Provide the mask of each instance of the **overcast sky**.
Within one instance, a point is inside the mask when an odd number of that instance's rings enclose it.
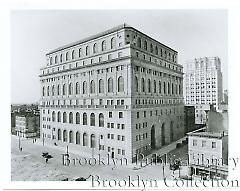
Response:
[[[11,19],[11,89],[12,103],[28,103],[37,102],[40,98],[40,83],[39,76],[41,67],[46,65],[45,54],[53,49],[95,34],[124,23],[128,24],[168,46],[178,51],[179,64],[183,64],[187,60],[198,57],[213,56],[219,56],[222,62],[223,83],[223,87],[227,89],[227,67],[228,63],[227,52],[228,48],[227,35],[227,11],[221,10],[123,10],[81,10],[75,11],[71,10],[67,11],[12,11]]]

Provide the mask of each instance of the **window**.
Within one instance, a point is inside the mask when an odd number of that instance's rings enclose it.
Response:
[[[155,54],[158,55],[158,48],[159,47],[155,46]]]
[[[80,58],[82,55],[82,53],[81,48],[79,48],[78,55]]]
[[[80,94],[80,86],[78,82],[77,82],[75,86],[75,92],[76,94]]]
[[[202,143],[202,147],[206,147],[206,141],[203,140]]]
[[[144,49],[147,50],[147,41],[144,41]]]
[[[72,95],[73,91],[73,87],[71,82],[69,85],[69,95]]]
[[[116,46],[116,41],[114,37],[111,39],[111,49],[115,48]]]
[[[143,77],[141,80],[141,92],[145,92],[145,81]]]
[[[66,61],[70,60],[69,59],[69,54],[70,53],[66,52]]]
[[[85,132],[83,135],[83,146],[87,146],[88,145],[88,141],[87,134]]]
[[[137,112],[137,118],[139,118],[139,112]]]
[[[140,48],[141,48],[141,39],[139,37],[137,40],[137,47]]]
[[[123,118],[123,112],[119,112],[119,118]]]
[[[90,52],[89,47],[90,46],[86,46],[86,56],[88,56]]]
[[[54,96],[55,89],[54,88],[54,84],[52,87],[52,96]]]
[[[63,123],[67,123],[67,115],[65,111],[63,114]]]
[[[47,88],[47,96],[51,95],[50,94],[49,85]]]
[[[104,116],[101,112],[99,115],[99,127],[104,127]]]
[[[106,41],[102,41],[102,51],[105,51],[106,49]]]
[[[87,94],[87,82],[85,80],[83,83],[83,94]]]
[[[95,143],[95,135],[93,133],[90,137],[90,141],[91,145],[90,146],[91,148],[95,148],[96,144]]]
[[[153,53],[153,46],[154,45],[150,44],[150,52]]]
[[[212,142],[212,148],[216,148],[216,142]]]
[[[57,115],[57,121],[60,122],[61,122],[61,115],[60,110]]]
[[[76,124],[80,124],[80,115],[78,111],[76,114]]]
[[[60,62],[63,62],[63,55],[61,53],[60,58]]]
[[[55,111],[53,111],[52,114],[52,121],[55,122]]]
[[[197,146],[197,140],[194,139],[193,142],[193,146]]]
[[[58,85],[57,88],[57,94],[59,97],[60,93],[60,85]]]
[[[148,79],[148,91],[150,94],[151,90],[151,81],[152,80]]]
[[[75,51],[73,49],[72,54],[72,59],[75,59]]]
[[[78,132],[76,132],[76,144],[80,144],[80,133]]]
[[[66,95],[66,86],[67,85],[63,84],[63,89],[62,87],[63,95]]]
[[[85,113],[83,113],[83,125],[87,125],[87,114]]]
[[[57,56],[56,54],[54,61],[55,59],[55,64],[57,64]]]
[[[110,78],[108,80],[108,92],[113,92],[113,80],[114,79]]]
[[[157,87],[156,82],[155,79],[153,85],[154,85],[153,90],[155,94],[156,92],[156,88],[157,90],[156,85]]]
[[[138,92],[138,79],[135,75],[135,92]]]
[[[166,93],[166,84],[167,83],[163,82],[163,91],[165,95]]]
[[[90,126],[95,126],[95,114],[93,113],[91,113],[90,118]]]
[[[69,114],[69,123],[73,123],[73,113],[71,111]]]
[[[90,83],[90,93],[95,93],[95,82],[92,80]]]
[[[99,93],[104,93],[104,82],[101,78],[99,81]]]
[[[67,131],[65,129],[63,132],[63,142],[67,142]]]
[[[118,79],[118,92],[123,92],[124,90],[124,80],[122,76],[121,75]]]
[[[42,90],[42,95],[44,98],[45,94],[45,87],[43,87]]]
[[[109,112],[109,118],[112,118],[112,112]]]
[[[93,53],[97,53],[97,45],[96,42],[93,46]]]

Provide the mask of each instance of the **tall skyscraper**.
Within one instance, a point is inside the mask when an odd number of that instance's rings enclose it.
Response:
[[[195,106],[195,114],[196,120],[194,121],[198,124],[202,124],[206,123],[206,110],[210,110],[210,105],[214,105],[217,111],[218,107],[222,100],[222,81],[221,62],[219,57],[204,57],[202,58],[197,58],[193,60],[187,61],[184,66],[184,96],[186,105],[191,105]]]
[[[176,140],[184,135],[184,124],[183,83],[183,67],[177,63],[177,51],[174,50],[130,26],[124,24],[119,26],[74,43],[56,49],[46,54],[47,64],[41,70],[40,78],[42,89],[42,96],[40,101],[41,111],[41,137],[47,142],[69,147],[80,152],[99,154],[103,156],[108,154],[113,157],[124,157],[133,162],[137,153],[148,154],[154,149],[159,148]]]

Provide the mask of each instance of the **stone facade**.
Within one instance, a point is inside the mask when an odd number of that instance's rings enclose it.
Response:
[[[177,52],[146,35],[132,27],[125,24],[88,38],[57,49],[47,54],[47,65],[41,69],[40,77],[42,88],[42,97],[40,101],[41,119],[41,135],[46,141],[63,145],[67,145],[72,148],[81,150],[83,152],[105,155],[110,154],[115,157],[127,158],[132,161],[137,153],[150,153],[153,149],[161,147],[183,136],[184,134],[184,110],[182,89],[183,85],[183,79],[182,66],[177,63]]]

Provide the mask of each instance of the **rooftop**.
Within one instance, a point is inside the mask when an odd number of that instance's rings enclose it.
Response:
[[[215,138],[219,138],[219,139],[223,137],[229,135],[225,132],[223,133],[209,132],[194,132],[192,133],[188,133],[188,136],[195,136],[202,137]]]
[[[175,52],[177,52],[177,51],[163,44],[147,35],[134,28],[129,25],[125,23],[124,24],[117,26],[102,32],[97,34],[83,39],[66,45],[64,46],[62,46],[47,53],[46,55],[48,55],[56,52],[59,51],[69,48],[73,46],[75,46],[97,38],[114,32],[124,29],[132,29],[142,34],[143,34],[149,38],[159,43],[163,46]]]

